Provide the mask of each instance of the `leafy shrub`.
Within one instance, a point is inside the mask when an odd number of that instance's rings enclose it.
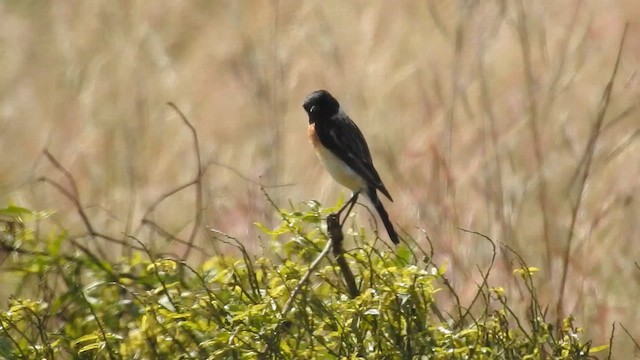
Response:
[[[557,330],[544,318],[531,281],[532,269],[525,266],[517,272],[531,293],[527,318],[517,317],[509,304],[508,297],[501,288],[490,288],[485,280],[479,287],[473,312],[454,302],[451,306],[440,305],[436,298],[440,291],[455,294],[447,281],[444,267],[438,267],[432,261],[432,254],[403,245],[395,249],[370,246],[371,236],[362,231],[354,236],[358,247],[344,255],[355,275],[360,294],[353,298],[347,293],[341,271],[333,259],[328,258],[312,272],[308,282],[302,281],[312,260],[321,253],[328,240],[322,220],[330,210],[311,202],[304,211],[282,212],[282,225],[275,229],[260,228],[274,239],[274,256],[253,258],[241,244],[229,237],[224,241],[238,249],[237,256],[215,256],[196,269],[181,261],[157,255],[135,238],[130,242],[143,249],[117,262],[109,262],[88,247],[73,243],[64,232],[46,237],[35,236],[33,220],[41,220],[48,215],[12,206],[2,209],[2,250],[12,256],[5,268],[12,276],[20,278],[20,288],[0,315],[0,356],[10,359],[76,358],[81,359],[200,359],[279,358],[290,359],[535,359],[541,358],[570,359],[584,358],[607,346],[592,349],[589,342],[583,342],[570,317]],[[297,287],[300,291],[292,299],[291,294]]]

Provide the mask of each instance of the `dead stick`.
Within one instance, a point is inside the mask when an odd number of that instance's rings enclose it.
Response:
[[[344,259],[343,235],[338,216],[331,214],[327,218],[327,224],[330,240],[333,247],[333,254],[345,280],[345,282],[351,298],[355,298],[360,294],[356,284],[354,276],[345,258]]]

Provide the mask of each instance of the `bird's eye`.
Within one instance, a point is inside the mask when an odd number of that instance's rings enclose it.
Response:
[[[313,113],[314,110],[316,106],[312,106],[309,110],[309,113]]]

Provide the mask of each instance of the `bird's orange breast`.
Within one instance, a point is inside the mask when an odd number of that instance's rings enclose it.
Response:
[[[321,146],[320,141],[317,135],[315,128],[315,124],[310,124],[308,127],[307,133],[310,140],[310,141],[316,150],[317,150],[318,146]]]

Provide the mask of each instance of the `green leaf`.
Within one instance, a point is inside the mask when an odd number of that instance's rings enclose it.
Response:
[[[78,345],[79,343],[86,342],[91,340],[92,341],[98,340],[100,338],[95,334],[88,334],[76,339],[73,343],[74,345]]]
[[[603,345],[602,345],[594,347],[590,349],[590,353],[594,353],[599,352],[605,350],[609,348],[609,345],[607,344]]]
[[[13,358],[12,353],[13,346],[9,339],[5,337],[0,337],[0,357],[5,359],[9,359]]]
[[[57,257],[60,253],[61,246],[64,240],[68,239],[68,234],[67,232],[63,232],[58,235],[54,237],[49,241],[47,243],[47,248],[49,252],[49,254],[53,257]]]
[[[279,235],[284,234],[288,232],[288,230],[285,226],[281,226],[277,228],[272,230],[268,228],[260,223],[257,222],[253,224],[258,227],[260,230],[262,232],[273,237],[275,237]]]
[[[10,205],[4,209],[0,209],[0,215],[4,215],[12,217],[18,217],[22,215],[28,215],[33,214],[31,210],[25,208],[12,205]]]
[[[401,245],[395,247],[395,254],[397,259],[395,263],[399,265],[403,264],[407,264],[411,263],[413,255],[411,251],[408,247],[401,244]]]
[[[439,276],[443,276],[446,272],[447,268],[447,264],[445,261],[438,269],[437,273]]]
[[[101,349],[104,345],[103,341],[98,343],[95,343],[87,345],[81,348],[78,352],[79,353],[81,353],[93,350],[97,350]]]

